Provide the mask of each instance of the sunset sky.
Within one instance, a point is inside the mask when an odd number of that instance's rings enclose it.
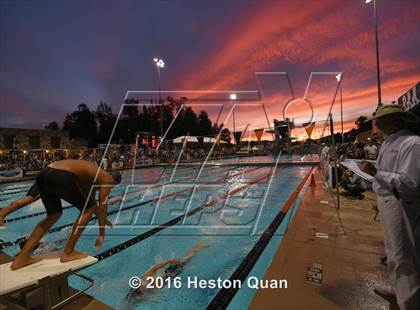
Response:
[[[352,128],[355,117],[372,114],[377,103],[376,68],[373,6],[365,4],[365,0],[271,0],[189,1],[185,0],[157,1],[17,1],[1,0],[0,5],[0,127],[41,128],[43,123],[55,120],[61,124],[66,114],[83,102],[93,109],[102,100],[112,105],[114,111],[118,111],[128,90],[157,90],[157,74],[152,59],[156,56],[162,57],[168,66],[162,71],[162,90],[260,91],[263,100],[251,103],[265,104],[270,122],[275,118],[282,119],[283,106],[291,97],[284,75],[261,75],[256,79],[255,72],[288,72],[296,98],[303,98],[311,72],[343,72],[343,100],[345,129]],[[420,2],[416,0],[376,0],[379,8],[380,44],[383,102],[390,103],[420,81]],[[313,104],[315,121],[325,120],[337,85],[334,75],[319,75],[314,77],[308,90],[308,98]],[[254,127],[267,127],[262,108],[241,100],[235,114],[237,131],[249,124]],[[308,107],[299,104],[291,108],[290,116],[303,121],[308,119]],[[206,105],[204,100],[198,109],[207,109],[215,119],[216,109]],[[339,119],[339,100],[333,107],[334,119]],[[225,112],[230,104],[228,100],[219,103],[226,103]],[[230,118],[225,125],[233,127]]]

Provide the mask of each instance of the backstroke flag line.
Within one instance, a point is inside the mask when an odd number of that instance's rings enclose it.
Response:
[[[307,125],[305,123],[305,127],[304,127],[309,139],[311,138],[311,135],[315,126],[315,122],[313,122]]]
[[[239,145],[241,139],[242,133],[242,131],[238,131],[233,133],[235,140],[236,144]]]
[[[258,142],[260,142],[262,135],[264,131],[264,129],[255,129],[254,132]]]

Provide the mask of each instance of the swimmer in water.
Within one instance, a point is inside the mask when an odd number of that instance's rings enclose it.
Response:
[[[208,244],[204,243],[198,243],[195,247],[190,250],[184,257],[177,259],[170,259],[166,261],[158,263],[152,267],[141,277],[142,283],[140,287],[135,289],[130,287],[130,291],[127,293],[126,298],[131,302],[144,298],[144,294],[153,289],[146,287],[150,280],[148,281],[146,280],[150,277],[156,278],[160,277],[164,280],[168,278],[174,278],[182,272],[184,267],[186,263],[202,249],[208,247]]]
[[[4,226],[5,225],[4,220],[6,216],[14,212],[35,201],[39,199],[40,199],[40,192],[38,187],[36,183],[34,183],[30,188],[25,196],[14,201],[4,208],[0,210],[0,227]]]

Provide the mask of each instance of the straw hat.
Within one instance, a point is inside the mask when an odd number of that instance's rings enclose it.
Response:
[[[406,125],[415,125],[419,123],[419,119],[415,114],[410,112],[406,112],[403,106],[402,105],[394,104],[390,104],[388,105],[383,105],[377,108],[377,109],[374,114],[369,120],[371,120],[379,118],[388,115],[395,114],[399,114]]]

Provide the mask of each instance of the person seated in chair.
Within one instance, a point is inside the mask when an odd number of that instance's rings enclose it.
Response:
[[[340,183],[340,187],[342,188],[348,192],[350,196],[356,197],[359,199],[363,199],[365,195],[361,194],[366,191],[367,187],[366,183],[364,182],[362,178],[355,174],[351,171],[347,169],[344,173],[344,174]]]

